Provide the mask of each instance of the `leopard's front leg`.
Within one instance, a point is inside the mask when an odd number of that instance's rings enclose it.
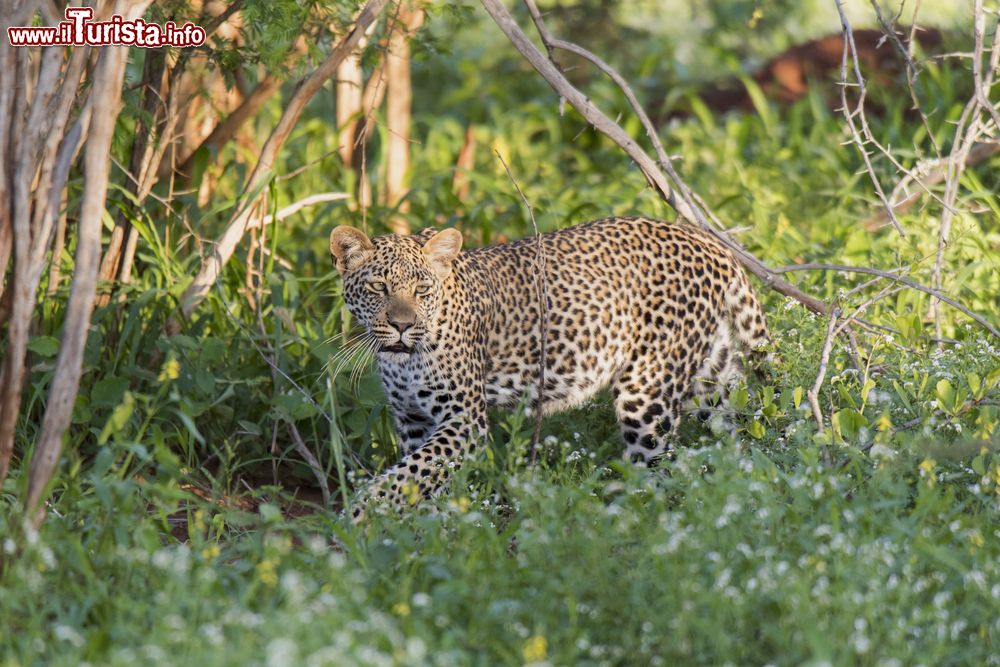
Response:
[[[408,411],[404,408],[396,408],[395,413],[395,423],[398,447],[402,455],[405,456],[417,450],[427,442],[434,430],[436,420],[429,416],[415,410]]]
[[[355,524],[361,521],[368,506],[374,503],[383,504],[397,511],[411,507],[438,494],[448,482],[451,472],[459,466],[466,454],[471,452],[486,438],[487,424],[485,398],[481,394],[474,397],[465,396],[463,401],[451,407],[450,411],[444,413],[424,444],[404,455],[403,459],[374,480],[358,497],[352,510],[352,520]]]

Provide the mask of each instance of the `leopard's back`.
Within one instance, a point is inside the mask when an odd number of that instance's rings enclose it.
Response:
[[[608,218],[541,236],[548,295],[545,408],[546,413],[581,403],[610,382],[624,395],[642,392],[632,376],[645,373],[672,377],[686,399],[695,393],[708,394],[731,382],[737,372],[738,352],[757,348],[768,340],[763,316],[745,275],[728,249],[711,236],[692,227],[643,218]],[[483,291],[492,306],[482,333],[489,362],[485,385],[490,403],[508,406],[526,396],[535,401],[542,316],[536,270],[537,241],[532,238],[468,252],[457,270],[473,271],[485,278]],[[696,384],[698,373],[717,376]]]

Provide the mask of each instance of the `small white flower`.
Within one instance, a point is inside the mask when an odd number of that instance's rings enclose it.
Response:
[[[56,625],[53,631],[54,634],[57,639],[67,642],[78,648],[83,646],[85,642],[84,637],[73,627],[66,625]]]
[[[293,640],[286,638],[278,638],[270,641],[266,648],[266,664],[270,667],[291,667],[297,663],[298,657],[298,649],[297,645]]]

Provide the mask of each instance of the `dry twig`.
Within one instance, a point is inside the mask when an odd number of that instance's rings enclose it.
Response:
[[[841,97],[841,109],[845,117],[854,143],[862,156],[866,170],[873,184],[876,193],[885,208],[887,217],[900,234],[905,237],[905,232],[900,225],[876,175],[866,145],[876,143],[868,125],[864,109],[864,104],[867,92],[864,79],[860,69],[860,63],[852,29],[843,8],[843,0],[835,0],[844,35],[844,46],[841,67],[840,93]],[[859,92],[856,106],[852,109],[847,98],[847,87],[857,87]],[[853,62],[854,83],[848,83],[848,58]]]
[[[542,422],[547,360],[547,344],[549,309],[550,304],[544,252],[541,236],[533,211],[533,207],[525,195],[500,152],[494,150],[527,210],[531,221],[536,241],[535,267],[537,280],[536,285],[539,300],[540,320],[539,373],[537,385],[535,411],[535,420],[531,452],[531,462],[535,462],[539,445]]]
[[[309,449],[306,445],[294,423],[288,422],[288,429],[295,444],[296,449],[309,466],[313,473],[320,488],[323,500],[324,506],[329,507],[331,497],[326,474],[320,465],[314,454]]]
[[[806,392],[819,433],[824,433],[824,424],[822,411],[819,404],[819,393],[826,376],[835,335],[835,329],[840,313],[839,307],[835,306],[830,313],[827,333],[822,350],[819,369],[813,386]]]

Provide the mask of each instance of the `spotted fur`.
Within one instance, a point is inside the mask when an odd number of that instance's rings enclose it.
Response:
[[[764,316],[747,278],[730,251],[710,235],[692,227],[643,218],[609,218],[542,235],[549,300],[546,366],[542,411],[547,414],[580,404],[610,384],[628,458],[648,463],[671,447],[671,436],[687,402],[704,405],[721,396],[742,372],[741,354],[759,350],[768,337]],[[331,253],[343,276],[345,301],[355,317],[378,342],[377,363],[394,416],[403,458],[372,485],[368,494],[400,508],[437,493],[453,468],[487,436],[487,406],[513,407],[523,400],[536,405],[542,313],[537,285],[536,240],[529,239],[461,252],[461,235],[455,230],[369,239],[356,229],[341,226],[331,234]]]

